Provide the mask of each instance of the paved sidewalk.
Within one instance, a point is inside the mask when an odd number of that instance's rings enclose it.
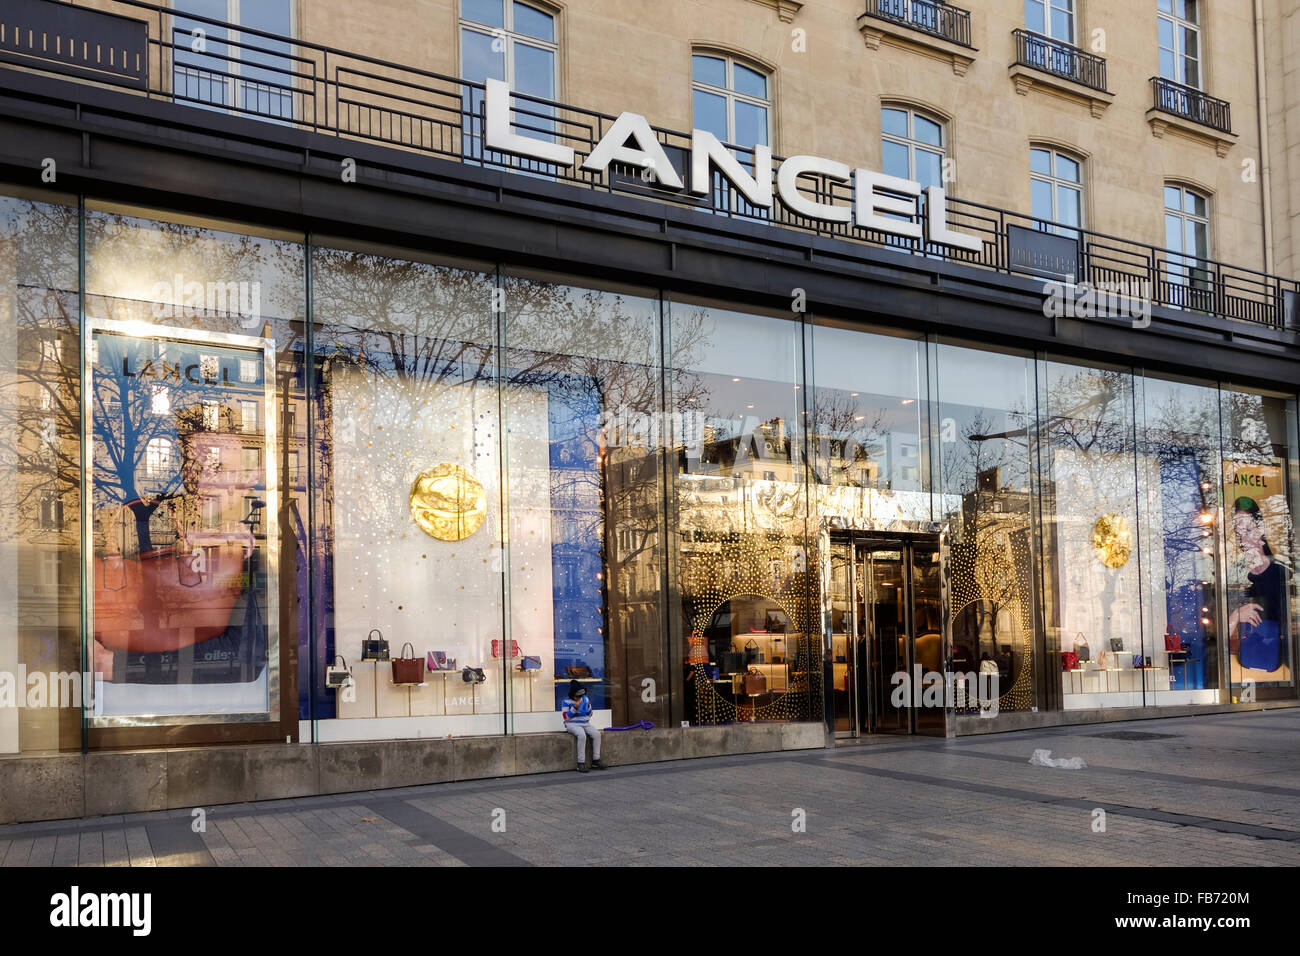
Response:
[[[650,865],[930,864],[947,865],[1300,865],[1300,709],[1087,726],[957,739],[887,738],[830,750],[718,758],[624,767],[581,775],[572,772],[207,808],[205,832],[194,832],[190,810],[0,827],[0,865],[10,867],[57,865],[171,866],[524,865],[571,864],[578,847],[587,864]],[[1086,759],[1087,770],[1069,771],[1031,766],[1027,761],[1036,747]],[[1094,832],[1099,811],[1104,811],[1105,832]]]

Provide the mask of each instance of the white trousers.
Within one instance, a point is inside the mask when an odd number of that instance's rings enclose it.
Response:
[[[565,730],[575,736],[576,759],[578,763],[586,763],[586,741],[589,737],[592,741],[593,760],[600,760],[601,733],[594,725],[570,722],[565,724]]]

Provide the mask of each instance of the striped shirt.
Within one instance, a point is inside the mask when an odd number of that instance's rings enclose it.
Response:
[[[592,711],[592,705],[586,694],[576,700],[569,698],[565,698],[562,704],[564,718],[567,723],[589,723]]]

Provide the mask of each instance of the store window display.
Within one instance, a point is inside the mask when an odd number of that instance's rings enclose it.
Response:
[[[1220,667],[1219,613],[1222,491],[1219,480],[1221,451],[1219,392],[1215,386],[1145,377],[1141,378],[1138,408],[1140,418],[1138,466],[1144,591],[1142,648],[1133,665],[1141,670],[1146,701],[1158,704],[1216,703],[1219,699]]]
[[[1034,708],[1038,692],[1035,677],[1036,636],[1033,591],[1033,506],[1030,463],[1035,417],[1035,365],[1028,356],[989,352],[941,343],[935,348],[940,494],[936,496],[936,517],[948,523],[950,539],[949,594],[952,660],[967,662],[963,669],[998,675],[998,712]],[[979,705],[973,700],[957,708],[958,713],[974,714]]]
[[[1227,567],[1229,670],[1234,694],[1238,699],[1287,693],[1294,685],[1296,614],[1293,506],[1296,476],[1294,443],[1295,401],[1236,389],[1224,393],[1225,434],[1224,479],[1227,518]]]
[[[341,657],[352,678],[336,689],[314,684],[316,735],[321,740],[503,733],[513,670],[523,663],[506,629],[506,555],[503,549],[502,437],[492,271],[472,264],[432,262],[380,248],[321,243],[313,254],[314,373],[311,394],[316,439],[314,463],[317,675]],[[425,664],[416,682],[397,681],[391,659],[399,656]],[[520,421],[544,412],[523,405],[514,411]],[[520,643],[525,654],[550,656],[550,649]]]
[[[0,620],[0,754],[79,749],[81,745],[81,723],[87,671],[81,656],[81,403],[77,248],[78,212],[75,197],[15,194],[0,196],[0,483],[8,492],[0,511],[0,606],[6,609]],[[59,674],[82,675],[62,691],[56,681],[39,688],[23,684],[23,676]]]
[[[820,716],[822,701],[822,654],[819,633],[819,559],[809,534],[808,517],[802,329],[788,318],[733,312],[703,302],[671,302],[672,410],[683,431],[676,448],[677,577],[682,606],[683,717],[693,723],[803,719]]]
[[[297,622],[288,611],[297,605],[295,563],[304,546],[301,488],[285,480],[281,467],[297,437],[281,431],[286,409],[302,402],[301,335],[305,284],[303,246],[290,237],[128,207],[91,205],[86,214],[86,353],[84,364],[92,552],[87,561],[89,646],[104,681],[88,721],[103,744],[153,740],[143,729],[162,724],[260,725],[244,732],[280,739],[282,638],[296,640]]]
[[[518,272],[505,277],[506,404],[509,475],[512,635],[526,654],[547,647],[533,692],[535,702],[547,694],[554,709],[571,679],[582,682],[599,720],[607,715],[617,724],[667,721],[669,676],[664,639],[666,604],[662,583],[667,542],[663,489],[663,455],[682,423],[662,414],[661,300],[651,291],[573,285],[556,276]],[[545,594],[537,594],[540,585],[519,577],[524,572],[551,575]]]

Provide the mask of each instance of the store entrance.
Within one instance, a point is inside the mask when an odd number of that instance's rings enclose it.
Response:
[[[927,705],[923,691],[924,674],[944,672],[944,652],[939,541],[937,535],[861,536],[835,542],[832,549],[831,656],[828,702],[837,738],[853,738],[865,733],[945,734],[945,709],[942,703]]]

